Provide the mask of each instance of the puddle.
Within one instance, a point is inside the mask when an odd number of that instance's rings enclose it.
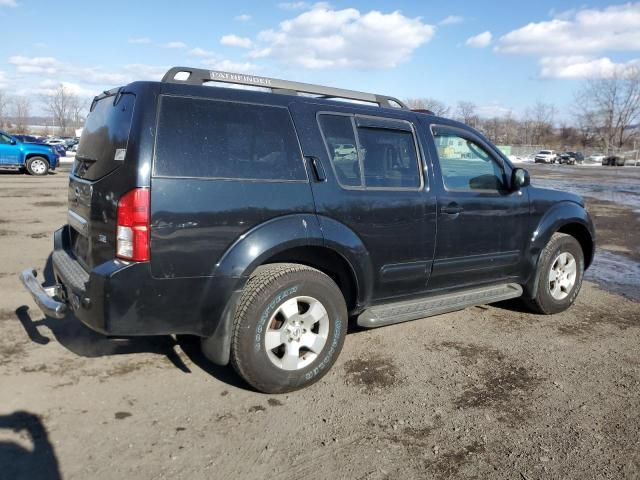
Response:
[[[586,273],[585,279],[596,283],[606,290],[623,295],[628,298],[640,302],[640,263],[633,260],[623,255],[617,254],[604,250],[597,250],[593,263]]]
[[[533,178],[532,184],[539,187],[575,193],[582,196],[586,196],[595,198],[605,201],[613,202],[633,208],[640,212],[640,185],[635,178],[621,178],[614,182],[600,183],[602,184],[570,181],[557,179],[539,178]]]

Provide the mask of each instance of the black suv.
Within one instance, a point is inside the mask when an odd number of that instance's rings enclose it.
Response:
[[[560,164],[574,165],[577,163],[582,164],[584,160],[584,155],[580,152],[567,151],[560,154],[559,159]]]
[[[55,284],[42,287],[31,268],[20,275],[45,315],[61,318],[69,311],[91,328],[110,336],[188,334],[199,335],[205,356],[219,365],[231,362],[239,374],[256,389],[267,392],[287,392],[316,382],[330,369],[342,348],[350,317],[362,327],[377,327],[521,296],[537,312],[547,314],[563,311],[574,302],[594,253],[594,228],[581,198],[572,194],[531,187],[527,171],[513,167],[506,157],[477,131],[461,123],[410,109],[391,97],[245,75],[178,67],[171,69],[160,82],[135,82],[95,97],[85,126],[69,182],[68,224],[55,232],[52,258]],[[222,83],[250,85],[252,89],[220,88]]]

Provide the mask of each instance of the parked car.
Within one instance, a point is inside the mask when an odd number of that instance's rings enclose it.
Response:
[[[567,151],[560,154],[559,159],[559,164],[575,165],[576,163],[581,164],[584,162],[584,155],[580,152]]]
[[[553,150],[541,150],[534,156],[534,163],[547,163],[552,164],[556,162],[558,158],[557,153]]]
[[[246,75],[175,67],[159,82],[137,82],[99,94],[92,103],[69,180],[68,224],[55,232],[52,259],[54,280],[42,286],[31,268],[21,273],[22,281],[46,316],[60,318],[70,313],[98,332],[112,336],[188,334],[200,336],[203,353],[214,363],[232,366],[254,389],[273,393],[290,391],[313,384],[330,369],[342,349],[350,317],[362,327],[378,327],[520,296],[536,313],[554,314],[573,304],[594,251],[594,227],[580,196],[531,186],[527,171],[514,165],[483,135],[463,123],[408,109],[400,100],[385,96]],[[210,79],[249,86],[268,85],[273,92],[202,86]],[[335,97],[377,103],[368,105],[290,94],[296,92],[320,95],[328,91]]]
[[[605,155],[601,154],[591,154],[587,159],[588,162],[595,163],[601,163],[605,157]]]
[[[625,164],[625,159],[623,156],[613,155],[608,155],[602,159],[602,165],[605,166],[624,166]]]
[[[48,138],[44,140],[44,143],[54,148],[60,157],[65,157],[66,155],[66,150],[65,145],[63,140],[55,138],[51,139],[52,138]]]
[[[54,149],[48,145],[23,141],[19,138],[0,131],[0,170],[25,170],[32,175],[45,175],[50,171],[55,169],[58,165],[58,156]]]

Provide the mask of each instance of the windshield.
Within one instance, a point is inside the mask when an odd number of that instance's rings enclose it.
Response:
[[[135,100],[135,94],[124,93],[119,95],[105,97],[97,102],[87,118],[79,144],[76,157],[75,174],[80,177],[91,180],[97,179],[109,173],[122,164],[125,157]]]
[[[543,154],[551,154],[551,151],[547,150],[542,150],[538,153]]]

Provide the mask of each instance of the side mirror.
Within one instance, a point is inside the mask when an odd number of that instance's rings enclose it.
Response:
[[[10,140],[10,144],[12,145],[16,145],[17,142],[15,138],[11,138]]]
[[[528,171],[524,169],[520,168],[516,168],[512,171],[511,182],[512,190],[516,191],[522,188],[530,185],[530,177]]]

